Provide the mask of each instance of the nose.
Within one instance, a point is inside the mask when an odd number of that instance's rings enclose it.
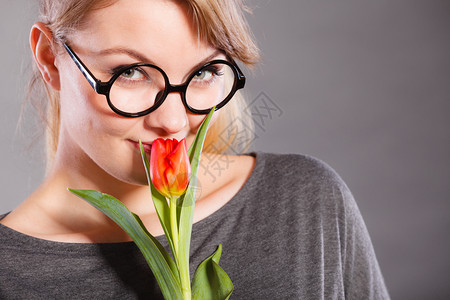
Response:
[[[146,123],[150,128],[155,129],[163,130],[162,134],[168,134],[168,135],[177,133],[181,131],[187,127],[188,123],[187,113],[182,101],[180,92],[170,92],[167,96],[163,103],[156,110],[149,114],[144,117]]]

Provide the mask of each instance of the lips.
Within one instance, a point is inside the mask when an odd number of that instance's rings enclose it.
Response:
[[[145,153],[149,154],[151,153],[152,143],[153,142],[142,142]],[[140,151],[140,147],[139,142],[136,142],[132,140],[128,140],[136,149]]]
[[[148,154],[150,154],[151,153],[152,145],[148,143],[142,143],[144,151]],[[139,143],[138,146],[139,148]]]

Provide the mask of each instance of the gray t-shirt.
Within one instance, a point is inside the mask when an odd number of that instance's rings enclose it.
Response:
[[[219,243],[223,243],[223,253],[220,263],[232,280],[235,287],[231,299],[389,299],[368,233],[353,197],[339,176],[329,167],[316,159],[306,156],[257,153],[255,167],[249,179],[233,199],[216,212],[193,225],[191,248],[191,276],[200,262],[215,251]],[[138,249],[133,242],[96,244],[59,243],[31,237],[0,225],[0,299],[162,299],[155,280]],[[168,248],[164,236],[159,236],[159,240]]]

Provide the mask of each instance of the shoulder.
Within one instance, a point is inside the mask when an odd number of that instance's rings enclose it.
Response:
[[[295,217],[307,220],[324,222],[332,224],[336,222],[342,226],[356,218],[360,219],[360,213],[351,191],[338,173],[324,161],[311,156],[299,154],[288,154],[256,153],[257,160],[254,172],[256,179],[255,189],[257,193],[269,201],[276,199],[277,206]]]
[[[281,188],[292,189],[328,189],[332,188],[347,189],[346,185],[342,179],[335,170],[326,163],[319,159],[311,156],[299,154],[284,154],[264,153],[256,152],[257,162],[256,166],[264,170],[260,170],[261,180],[269,181]]]
[[[301,154],[282,154],[272,153],[258,152],[255,154],[258,160],[263,162],[268,169],[267,170],[271,169],[276,172],[277,171],[282,173],[288,175],[296,173],[301,172],[301,175],[319,176],[334,177],[338,177],[336,172],[327,164],[321,160],[312,156]]]

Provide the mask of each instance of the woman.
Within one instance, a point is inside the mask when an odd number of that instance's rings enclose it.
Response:
[[[387,299],[388,295],[363,221],[347,187],[329,167],[314,159],[298,155],[277,155],[261,153],[246,155],[224,155],[226,148],[233,148],[233,137],[224,140],[222,133],[238,118],[243,105],[236,89],[243,87],[243,75],[233,58],[251,66],[258,60],[258,52],[242,16],[240,1],[109,0],[105,1],[41,0],[41,20],[31,28],[30,42],[39,77],[44,82],[48,97],[47,111],[48,171],[45,180],[25,202],[0,220],[0,298],[125,298],[162,297],[151,273],[137,248],[115,224],[88,204],[67,192],[67,188],[94,189],[113,195],[141,217],[147,228],[166,246],[159,222],[151,203],[145,175],[136,142],[143,139],[147,152],[155,138],[186,138],[189,145],[209,108],[216,104],[222,106],[215,114],[203,157],[203,161],[212,161],[218,155],[227,162],[220,175],[212,178],[206,171],[199,173],[200,191],[195,210],[191,250],[191,271],[221,243],[224,247],[221,264],[236,286],[232,298],[239,299],[330,299]],[[185,92],[175,87],[184,83]],[[226,90],[214,90],[217,85]]]

